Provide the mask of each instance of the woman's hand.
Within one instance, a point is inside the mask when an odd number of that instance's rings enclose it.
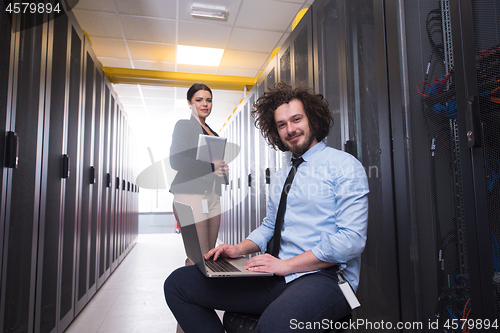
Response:
[[[227,176],[229,169],[228,165],[223,161],[217,161],[215,162],[214,163],[214,171],[216,175],[220,177]]]

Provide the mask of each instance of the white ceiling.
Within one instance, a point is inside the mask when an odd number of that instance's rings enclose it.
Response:
[[[290,33],[293,19],[301,9],[309,7],[313,0],[80,0],[73,11],[81,27],[88,35],[95,54],[104,67],[113,67],[207,74],[255,77],[266,67],[273,50],[284,42]],[[186,88],[175,87],[120,84],[115,84],[114,88],[135,130],[147,146],[165,145],[177,119],[190,117],[186,99]],[[219,67],[183,65],[176,63],[176,44],[207,47],[224,48],[224,53]],[[219,131],[244,95],[243,91],[214,90],[212,115],[206,121],[214,130]],[[192,17],[189,10],[193,4],[227,7],[229,14],[226,20]]]

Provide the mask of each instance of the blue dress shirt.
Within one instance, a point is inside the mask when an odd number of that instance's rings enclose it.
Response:
[[[366,173],[361,163],[350,154],[326,146],[323,142],[319,142],[302,155],[304,162],[299,166],[287,199],[287,204],[281,236],[279,259],[286,260],[310,250],[319,259],[326,262],[335,263],[343,270],[343,275],[349,282],[353,289],[358,289],[361,255],[366,243],[368,208],[368,183]],[[270,185],[267,206],[267,214],[261,226],[252,232],[247,238],[255,243],[264,252],[274,233],[274,227],[283,185],[292,165],[291,161],[277,172]],[[287,283],[303,275],[315,272],[315,271],[296,273],[284,276]]]

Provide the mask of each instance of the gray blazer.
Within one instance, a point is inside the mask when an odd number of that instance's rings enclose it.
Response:
[[[206,192],[212,192],[214,178],[216,182],[215,187],[215,192],[221,196],[221,184],[225,183],[224,177],[218,177],[213,173],[214,169],[213,163],[196,160],[196,156],[199,134],[208,134],[199,123],[192,115],[189,120],[183,119],[177,122],[174,129],[170,151],[170,165],[177,173],[171,184],[170,193],[191,193],[202,194]],[[207,125],[212,132],[217,136],[219,135]]]

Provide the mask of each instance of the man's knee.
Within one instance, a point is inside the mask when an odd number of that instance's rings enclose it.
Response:
[[[179,296],[179,292],[184,281],[186,281],[186,275],[189,274],[189,270],[186,270],[187,266],[181,267],[172,272],[167,278],[164,283],[164,293],[167,304],[171,299]]]

